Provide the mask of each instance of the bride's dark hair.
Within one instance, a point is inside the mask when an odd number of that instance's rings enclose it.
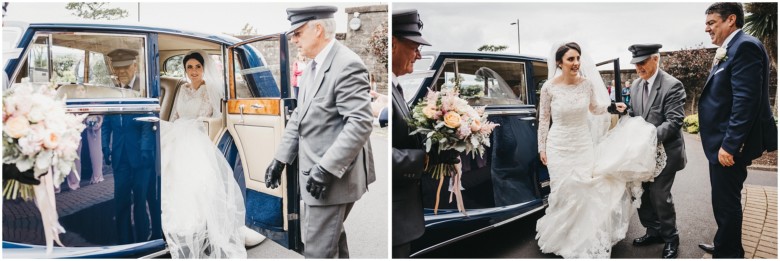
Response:
[[[576,50],[580,55],[581,53],[581,49],[579,45],[575,42],[569,42],[559,47],[556,52],[555,55],[556,64],[562,62],[563,55],[569,50],[572,49]]]
[[[195,59],[205,68],[204,58],[200,53],[196,52],[192,52],[184,56],[183,60],[182,61],[183,64],[186,68],[186,65],[187,61],[191,59]]]

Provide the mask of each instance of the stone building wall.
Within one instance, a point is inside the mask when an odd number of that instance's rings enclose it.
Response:
[[[353,30],[348,27],[343,43],[361,57],[376,81],[376,86],[377,92],[387,94],[388,73],[387,64],[381,63],[379,58],[370,51],[370,43],[373,33],[377,30],[388,27],[388,9],[387,5],[374,5],[370,6],[366,6],[347,8],[344,10],[348,14],[347,23],[352,19],[355,12],[359,13],[358,17],[361,21],[361,26],[357,30]],[[384,45],[389,45],[386,41]]]

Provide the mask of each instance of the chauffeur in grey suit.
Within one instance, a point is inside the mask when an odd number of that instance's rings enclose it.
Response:
[[[638,211],[641,223],[646,229],[646,234],[634,240],[633,244],[639,246],[657,243],[665,243],[662,254],[662,258],[676,258],[678,254],[679,240],[678,231],[676,227],[676,215],[671,190],[676,172],[683,169],[687,162],[681,128],[684,116],[684,106],[686,95],[683,85],[680,81],[658,68],[660,56],[659,49],[663,46],[659,44],[638,44],[628,47],[634,56],[630,63],[635,65],[640,78],[634,81],[630,89],[631,100],[629,112],[630,116],[640,116],[650,123],[656,126],[658,142],[662,142],[667,155],[666,166],[654,181],[643,183],[642,203]]]
[[[266,171],[266,186],[273,188],[279,185],[284,164],[291,164],[297,157],[301,173],[298,174],[302,197],[305,204],[303,221],[304,241],[304,256],[308,258],[349,258],[346,235],[343,224],[353,205],[368,189],[368,185],[375,180],[372,150],[369,139],[373,118],[370,106],[368,71],[359,56],[335,40],[335,21],[332,16],[338,9],[329,5],[286,9],[292,26],[288,33],[292,42],[297,45],[301,53],[312,61],[306,66],[299,95],[299,104],[290,117],[274,159]]]

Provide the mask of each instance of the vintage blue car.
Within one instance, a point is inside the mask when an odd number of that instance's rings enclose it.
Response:
[[[265,169],[279,143],[288,117],[296,105],[290,90],[289,46],[286,35],[282,33],[242,40],[230,36],[205,34],[171,29],[125,25],[79,24],[30,24],[6,22],[4,26],[4,64],[3,85],[6,89],[18,84],[56,85],[58,94],[66,97],[67,111],[75,113],[88,113],[87,128],[82,135],[79,166],[82,180],[65,182],[56,196],[56,204],[60,222],[67,232],[59,236],[66,247],[55,247],[52,255],[46,257],[43,228],[39,214],[33,202],[3,199],[3,258],[62,257],[101,258],[130,257],[152,257],[166,254],[166,247],[160,226],[160,176],[160,153],[159,120],[168,120],[177,93],[185,78],[181,61],[186,52],[197,49],[207,52],[215,62],[222,65],[226,91],[220,116],[202,121],[213,141],[232,165],[236,179],[245,191],[246,225],[286,248],[297,251],[302,249],[299,214],[300,210],[297,175],[283,175],[282,186],[275,189],[266,188],[264,182]],[[153,134],[143,143],[144,151],[130,151],[123,156],[114,156],[112,165],[106,164],[103,148],[112,148],[114,143],[101,145],[103,131],[113,131],[113,140],[125,134],[131,135],[131,128]],[[130,88],[121,88],[118,83],[127,78],[128,68],[112,68],[110,52],[120,49],[137,53],[136,78]],[[116,177],[113,170],[119,164],[139,164],[149,166],[149,172],[134,178]],[[297,162],[286,170],[297,174]],[[111,127],[101,126],[111,122]]]
[[[429,88],[436,91],[457,86],[461,91],[461,97],[466,98],[470,105],[485,106],[490,121],[500,124],[491,135],[491,145],[482,157],[473,158],[469,155],[463,154],[462,196],[468,216],[458,212],[455,202],[448,203],[449,193],[446,187],[442,189],[438,215],[433,212],[438,183],[428,175],[423,175],[422,190],[426,229],[422,237],[411,243],[412,256],[420,255],[440,247],[505,224],[544,209],[549,191],[549,176],[546,168],[540,161],[537,146],[537,124],[538,93],[547,77],[547,67],[544,58],[502,54],[455,52],[423,52],[422,59],[415,63],[415,72],[398,78],[404,89],[405,99],[411,107],[425,96]]]

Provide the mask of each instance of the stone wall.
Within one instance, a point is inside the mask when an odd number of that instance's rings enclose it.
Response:
[[[387,95],[388,72],[386,64],[381,63],[379,58],[370,52],[370,43],[373,33],[377,30],[388,27],[388,5],[373,5],[371,6],[366,6],[347,8],[344,10],[348,14],[347,23],[353,18],[355,12],[360,13],[358,17],[361,21],[361,26],[356,31],[348,27],[343,43],[361,57],[376,81],[376,91]],[[386,41],[384,44],[389,45]]]

